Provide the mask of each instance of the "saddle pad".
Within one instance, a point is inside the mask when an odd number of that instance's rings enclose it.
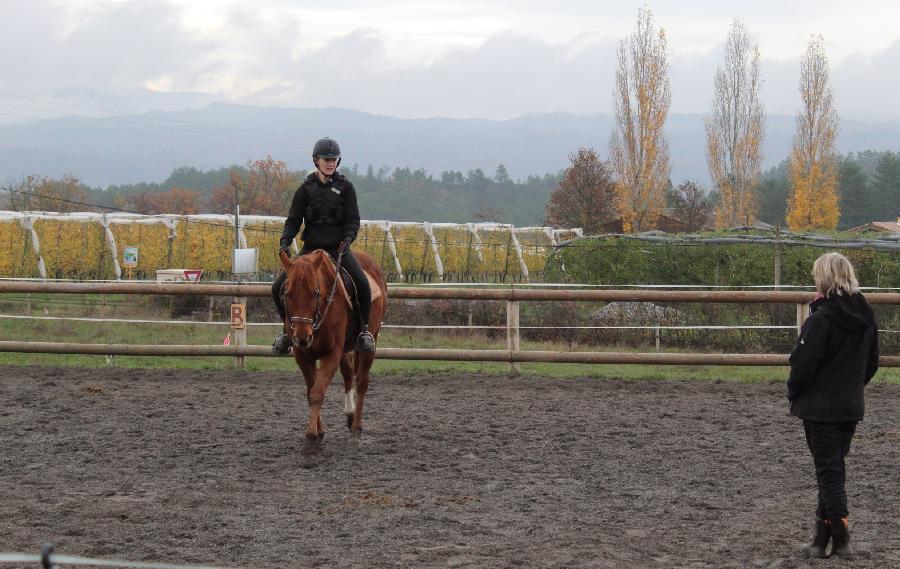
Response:
[[[374,301],[382,296],[382,292],[381,288],[372,276],[368,273],[366,273],[367,279],[368,279],[371,291],[371,300]]]
[[[364,271],[368,280],[371,292],[371,300],[374,301],[382,296],[381,288],[370,274]],[[341,292],[341,295],[347,303],[348,307],[353,308],[353,304],[349,294],[345,286],[343,278],[339,280]]]

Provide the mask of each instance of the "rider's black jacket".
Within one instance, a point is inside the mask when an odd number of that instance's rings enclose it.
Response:
[[[316,171],[313,171],[295,192],[280,240],[280,247],[287,249],[303,224],[304,228],[301,237],[305,249],[335,249],[346,237],[355,240],[360,227],[360,218],[355,190],[351,182],[337,171],[323,184],[319,179]]]
[[[861,421],[864,414],[864,385],[868,383],[877,371],[879,354],[877,328],[873,311],[862,295],[857,293],[853,295],[834,295],[816,300],[810,305],[812,313],[801,328],[800,336],[790,357],[791,371],[787,385],[792,414],[805,420],[833,423]]]

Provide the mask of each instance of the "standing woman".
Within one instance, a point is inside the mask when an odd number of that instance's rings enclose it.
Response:
[[[818,294],[810,304],[811,315],[803,325],[798,340],[790,357],[791,371],[787,386],[791,414],[803,420],[805,435],[815,466],[818,496],[814,539],[804,549],[810,557],[824,558],[829,540],[832,544],[831,555],[852,560],[853,556],[848,529],[848,509],[845,485],[845,461],[857,423],[864,418],[864,386],[871,380],[878,368],[878,347],[877,330],[873,310],[860,292],[854,270],[849,259],[833,251],[822,256],[815,261],[812,271]]]

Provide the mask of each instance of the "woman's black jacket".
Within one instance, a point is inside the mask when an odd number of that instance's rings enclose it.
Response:
[[[320,249],[332,250],[348,237],[351,242],[355,239],[360,228],[360,217],[354,185],[345,177],[336,171],[325,183],[321,182],[314,171],[307,177],[294,194],[280,241],[281,248],[287,249],[303,224],[301,239],[306,249]]]
[[[862,295],[833,295],[827,298],[821,298],[811,303],[811,315],[802,326],[800,336],[790,356],[791,371],[787,386],[791,414],[806,420],[832,423],[861,421],[864,414],[863,389],[878,369],[878,348],[877,327],[872,309]]]

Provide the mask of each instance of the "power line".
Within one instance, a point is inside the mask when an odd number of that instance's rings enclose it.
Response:
[[[159,219],[172,220],[172,214],[144,214],[137,212],[114,207],[79,201],[66,198],[45,195],[9,188],[3,188],[1,191],[18,194],[39,199],[62,202],[64,203],[109,211],[113,213],[126,213]],[[219,222],[212,220],[192,219],[179,215],[177,220],[186,223],[191,223],[229,229],[235,228],[232,224]],[[273,233],[282,233],[279,231],[271,230],[264,228],[252,228],[251,231],[257,231]]]

